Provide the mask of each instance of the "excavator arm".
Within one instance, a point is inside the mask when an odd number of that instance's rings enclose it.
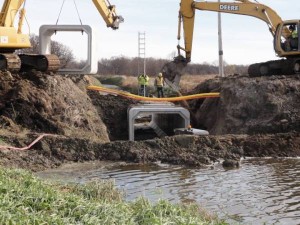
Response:
[[[18,0],[14,1],[10,0],[5,0],[3,4],[2,9],[0,15],[0,27],[13,27],[13,25],[16,15],[23,4],[24,2],[24,0]],[[24,18],[24,9],[25,8],[21,9],[20,17]],[[18,24],[21,25],[23,24]]]
[[[300,37],[293,41],[299,44],[294,44],[294,45],[292,50],[288,50],[287,43],[291,36],[290,25],[294,25],[300,29],[300,20],[295,20],[283,21],[279,15],[271,8],[265,5],[261,4],[254,0],[234,0],[231,2],[214,2],[187,0],[181,0],[179,13],[178,28],[178,34],[177,38],[179,42],[181,38],[181,30],[183,27],[184,43],[184,48],[178,44],[178,56],[174,58],[174,61],[165,64],[162,70],[165,78],[170,81],[171,85],[179,86],[180,78],[184,71],[185,66],[191,61],[195,13],[196,10],[211,11],[225,13],[236,14],[254,17],[263,21],[266,23],[274,39],[274,50],[279,57],[284,57],[287,59],[281,60],[276,60],[260,63],[253,64],[249,66],[248,71],[249,76],[266,76],[276,74],[282,74],[287,75],[295,73],[300,73]],[[185,57],[181,54],[181,50],[185,53]]]
[[[105,22],[106,22],[107,26],[113,28],[113,29],[117,29],[120,22],[124,22],[122,17],[117,15],[116,11],[115,6],[110,4],[109,1],[105,0],[92,0],[95,6]],[[13,27],[15,19],[16,16],[19,11],[19,10],[24,10],[24,6],[22,9],[21,8],[25,0],[5,0],[2,6],[2,8],[0,14],[0,27]]]
[[[22,28],[23,22],[25,15],[25,7],[21,8],[25,0],[5,0],[2,7],[0,14],[0,53],[5,52],[10,52],[20,48],[27,48],[31,47],[28,35],[22,33]],[[16,30],[14,27],[15,16],[19,13],[18,29]]]
[[[178,51],[183,50],[186,54],[186,59],[188,63],[191,59],[192,46],[193,38],[194,22],[195,16],[195,10],[213,11],[218,12],[243,15],[250,16],[263,20],[267,24],[272,35],[274,36],[276,31],[277,26],[282,23],[282,19],[274,10],[267,6],[259,3],[246,0],[236,0],[233,2],[198,2],[191,0],[181,0],[179,15],[180,23],[182,22],[184,33],[184,37],[185,47],[178,46]],[[178,39],[180,39],[180,27],[179,25]]]
[[[98,11],[101,15],[104,21],[106,22],[107,26],[107,27],[111,27],[113,29],[118,29],[119,27],[119,23],[123,22],[124,20],[122,16],[118,16],[115,9],[115,6],[110,4],[111,3],[107,0],[93,0],[93,2],[96,7]]]

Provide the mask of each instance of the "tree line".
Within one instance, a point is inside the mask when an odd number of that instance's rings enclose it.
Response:
[[[116,56],[118,57],[105,58],[101,59],[98,63],[98,74],[103,75],[131,75],[136,76],[140,73],[143,73],[143,61],[137,57]],[[72,50],[67,46],[61,43],[56,41],[51,41],[51,53],[58,56],[61,62],[61,68],[82,68],[86,61],[77,61],[74,55]],[[214,63],[205,63],[199,64],[189,63],[185,70],[185,74],[196,75],[201,75],[218,74],[218,66]],[[167,59],[159,59],[150,57],[145,59],[146,63],[146,73],[150,76],[154,76],[158,74],[166,63],[171,61]],[[248,66],[242,65],[230,65],[225,62],[224,67],[225,74],[229,75],[236,74],[247,74]],[[33,48],[19,50],[19,53],[38,53],[39,45],[39,37],[33,34],[29,37]]]
[[[142,60],[137,57],[131,58],[124,56],[119,56],[117,57],[113,57],[109,59],[101,59],[98,63],[98,73],[105,75],[137,75],[143,72],[143,68],[137,69],[144,66]],[[200,64],[196,64],[190,63],[185,69],[185,74],[196,75],[201,75],[218,74],[219,67],[213,64],[206,63]],[[158,74],[166,63],[170,62],[170,60],[164,59],[146,58],[146,73],[150,76],[154,76]],[[248,66],[242,65],[230,65],[225,63],[224,69],[226,74],[230,75],[235,74],[247,74]]]

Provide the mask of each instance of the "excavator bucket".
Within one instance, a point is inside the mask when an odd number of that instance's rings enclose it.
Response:
[[[179,55],[180,56],[175,57],[173,61],[167,63],[163,66],[161,71],[167,84],[172,88],[177,91],[179,90],[179,85],[181,77],[182,76],[184,72],[184,68],[187,66],[187,62],[185,58],[183,56]]]

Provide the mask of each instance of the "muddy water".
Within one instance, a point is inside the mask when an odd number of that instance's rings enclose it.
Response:
[[[58,179],[68,177],[70,181],[84,183],[93,179],[114,179],[118,187],[126,192],[126,199],[132,200],[142,195],[153,201],[163,198],[175,203],[182,202],[193,202],[201,205],[211,211],[217,213],[219,217],[224,218],[234,224],[285,224],[292,225],[300,224],[300,159],[247,159],[242,161],[242,165],[239,169],[231,170],[225,170],[219,164],[214,166],[214,168],[198,169],[192,168],[184,168],[177,166],[159,165],[113,165],[81,169],[76,172],[76,169],[50,171],[38,174],[45,178],[51,175]]]

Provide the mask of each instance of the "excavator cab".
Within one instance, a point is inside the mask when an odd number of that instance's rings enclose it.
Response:
[[[298,34],[299,33],[300,25],[300,21],[298,20],[292,20],[288,21],[284,21],[283,23],[279,24],[276,30],[274,42],[274,48],[279,57],[291,57],[295,56],[299,57],[300,55],[300,38]]]

